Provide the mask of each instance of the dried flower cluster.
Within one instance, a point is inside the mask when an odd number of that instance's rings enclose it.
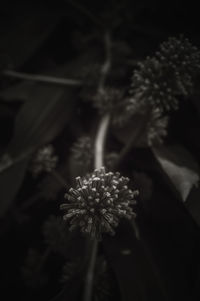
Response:
[[[150,104],[164,110],[177,109],[178,105],[177,95],[187,95],[192,92],[195,73],[200,70],[200,51],[190,43],[188,39],[186,39],[181,36],[179,39],[173,37],[168,39],[169,40],[161,44],[160,49],[155,55],[154,57],[147,57],[145,61],[138,64],[138,69],[134,71],[132,81],[131,92],[133,100],[130,99],[128,110],[135,110],[135,102],[139,103],[146,102],[146,104]]]
[[[155,107],[159,107],[165,110],[177,109],[178,105],[178,101],[174,93],[175,87],[175,83],[172,76],[169,76],[166,71],[158,60],[154,58],[147,57],[145,61],[138,64],[138,69],[134,71],[132,81],[131,90],[130,91],[132,95],[127,106],[127,111],[131,112],[131,111],[135,112],[136,106],[135,108],[135,103],[138,105],[145,103],[149,106],[149,104]]]
[[[174,37],[170,37],[167,41],[162,43],[158,52],[156,52],[156,57],[161,63],[164,66],[174,75],[177,85],[178,92],[184,95],[188,95],[191,91],[193,86],[193,78],[196,73],[200,70],[200,52],[198,48],[192,45],[190,41],[182,36],[178,39]]]
[[[71,188],[66,196],[69,202],[61,205],[61,209],[65,210],[64,219],[70,222],[70,231],[76,228],[80,228],[81,232],[89,234],[93,238],[101,239],[102,233],[105,232],[114,235],[114,229],[119,223],[120,218],[125,218],[130,219],[135,216],[135,214],[130,205],[136,203],[134,198],[138,193],[138,191],[133,191],[126,186],[130,179],[119,175],[121,173],[106,172],[104,167],[101,168],[96,170],[91,175],[82,178],[78,177],[76,179],[76,188]]]
[[[58,161],[58,157],[55,155],[54,154],[54,147],[51,145],[47,145],[38,150],[38,151],[33,158],[32,163],[31,161],[30,169],[33,175],[36,176],[45,171],[46,172],[51,172],[54,168],[55,170]]]
[[[92,142],[91,138],[88,136],[82,136],[74,143],[72,148],[71,150],[73,158],[76,160],[76,163],[82,166],[84,165],[85,166],[89,168],[90,168],[93,162],[94,154]]]

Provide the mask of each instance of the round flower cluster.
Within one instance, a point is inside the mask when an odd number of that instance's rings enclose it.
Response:
[[[136,104],[139,105],[144,103],[149,104],[155,107],[158,107],[163,110],[178,109],[178,101],[175,94],[176,89],[174,80],[172,75],[169,75],[163,67],[161,63],[157,60],[155,58],[147,57],[143,63],[138,64],[139,69],[135,70],[132,78],[132,82],[130,92],[133,98],[130,98],[126,109],[130,112],[134,112],[136,108]]]
[[[47,172],[51,172],[54,168],[55,170],[58,161],[58,157],[54,155],[54,147],[50,144],[51,145],[47,145],[38,150],[38,151],[35,155],[31,163],[30,169],[33,175],[36,176],[42,172],[44,171]]]
[[[120,176],[120,173],[106,172],[104,167],[101,168],[96,170],[90,175],[82,178],[78,177],[76,179],[76,188],[71,188],[66,196],[69,202],[61,205],[61,209],[65,210],[64,219],[70,222],[70,231],[76,228],[80,228],[81,232],[89,234],[93,238],[101,239],[103,233],[105,232],[114,235],[114,228],[118,226],[120,218],[130,219],[136,216],[130,205],[136,203],[135,198],[139,191],[133,191],[128,188],[127,184],[130,180],[126,177]]]
[[[193,77],[200,69],[200,52],[198,48],[192,45],[190,41],[181,35],[179,38],[171,37],[160,45],[160,50],[156,53],[156,57],[161,64],[166,66],[175,76],[178,87],[183,95],[188,95],[191,91],[193,84]]]
[[[177,109],[178,105],[177,95],[187,95],[192,92],[194,77],[199,70],[200,72],[200,51],[187,40],[181,36],[179,39],[172,37],[160,45],[160,50],[156,53],[154,57],[147,57],[143,63],[139,63],[137,68],[133,73],[131,89],[132,100],[130,99],[128,110],[135,110],[135,104],[143,102],[149,103],[163,110]]]

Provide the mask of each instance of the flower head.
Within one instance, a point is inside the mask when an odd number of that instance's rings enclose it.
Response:
[[[106,232],[112,235],[115,233],[114,229],[119,223],[120,218],[125,218],[130,219],[135,216],[135,214],[130,205],[136,203],[134,198],[138,193],[138,191],[133,191],[126,186],[130,179],[119,175],[121,173],[106,172],[104,167],[96,170],[90,175],[82,178],[78,177],[76,179],[76,188],[71,188],[66,196],[69,202],[61,205],[61,209],[67,210],[63,219],[69,221],[71,225],[70,229],[80,228],[82,232],[88,234],[94,238],[101,239],[102,232]]]
[[[31,168],[30,166],[31,171],[35,176],[39,174],[44,171],[47,172],[51,172],[54,168],[55,170],[58,161],[58,157],[54,155],[54,147],[51,145],[46,145],[38,150],[38,151],[35,155],[31,163]]]
[[[174,74],[177,84],[179,90],[181,94],[186,95],[190,93],[193,86],[193,78],[196,73],[200,70],[200,52],[198,48],[192,45],[190,41],[186,38],[181,35],[179,38],[171,37],[160,45],[160,50],[156,53],[156,57],[160,63],[168,68],[171,73]]]
[[[155,107],[158,107],[163,110],[177,109],[178,105],[178,101],[175,93],[176,89],[175,83],[171,73],[171,75],[168,74],[167,70],[164,69],[162,64],[155,58],[147,57],[143,63],[138,64],[139,69],[135,70],[132,79],[132,83],[130,93],[131,91],[132,97],[129,101],[129,105],[127,107],[127,111],[135,111],[138,105],[141,105],[141,103],[146,103],[147,105],[151,105]]]
[[[171,37],[160,45],[160,49],[151,57],[147,57],[144,62],[138,64],[138,68],[134,71],[132,79],[131,91],[132,99],[130,99],[130,105],[128,106],[128,110],[134,110],[137,103],[145,102],[166,111],[173,110],[178,108],[178,100],[177,96],[179,95],[188,96],[192,91],[195,74],[200,71],[200,52],[196,47],[191,44],[189,40],[181,36],[179,38]]]

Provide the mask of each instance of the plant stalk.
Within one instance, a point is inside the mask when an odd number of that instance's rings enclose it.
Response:
[[[65,86],[81,86],[82,84],[82,82],[80,80],[72,79],[61,78],[57,77],[42,75],[35,74],[31,74],[23,73],[12,70],[5,70],[1,73],[5,76],[12,78],[26,80],[43,83],[47,84],[51,84]]]
[[[83,296],[83,301],[92,301],[93,288],[94,276],[95,266],[98,249],[98,243],[97,239],[92,239],[94,240],[89,239],[87,243],[90,251],[88,255],[89,261],[88,268],[86,276],[84,289]],[[106,114],[106,115],[102,117],[97,133],[94,147],[95,151],[95,156],[94,163],[95,169],[101,168],[104,164],[104,154],[105,142],[109,125],[110,119],[110,114]],[[101,69],[101,75],[98,86],[97,93],[102,94],[104,93],[105,87],[104,89],[106,79],[111,67],[111,44],[110,35],[107,31],[104,36],[104,41],[106,57],[105,61]]]

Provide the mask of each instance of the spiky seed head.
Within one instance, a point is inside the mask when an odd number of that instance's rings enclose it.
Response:
[[[131,89],[132,100],[130,98],[130,106],[126,109],[135,109],[137,103],[145,102],[166,111],[173,110],[178,108],[178,95],[187,96],[192,93],[194,83],[194,79],[197,73],[200,72],[200,52],[198,48],[192,45],[190,41],[182,36],[178,37],[180,38],[171,37],[160,45],[159,51],[156,52],[154,56],[146,58],[144,62],[138,64],[138,68],[134,70]]]
[[[65,210],[64,219],[70,223],[70,229],[80,228],[81,232],[88,234],[93,238],[101,239],[102,233],[106,232],[112,235],[116,232],[113,229],[117,227],[121,218],[131,219],[136,216],[130,204],[135,204],[135,197],[139,192],[130,190],[127,185],[130,180],[126,177],[120,176],[120,173],[106,172],[104,167],[101,168],[96,170],[90,175],[82,178],[77,176],[76,181],[76,188],[71,188],[66,195],[68,202],[61,205],[61,209]]]
[[[168,111],[171,109],[178,109],[178,101],[176,95],[177,89],[173,77],[166,72],[168,71],[164,69],[162,64],[155,58],[147,57],[143,63],[138,63],[138,69],[135,70],[133,74],[131,87],[130,92],[132,96],[129,100],[129,104],[127,106],[127,111],[131,112],[135,112],[142,103],[156,107],[158,107],[162,110]]]

